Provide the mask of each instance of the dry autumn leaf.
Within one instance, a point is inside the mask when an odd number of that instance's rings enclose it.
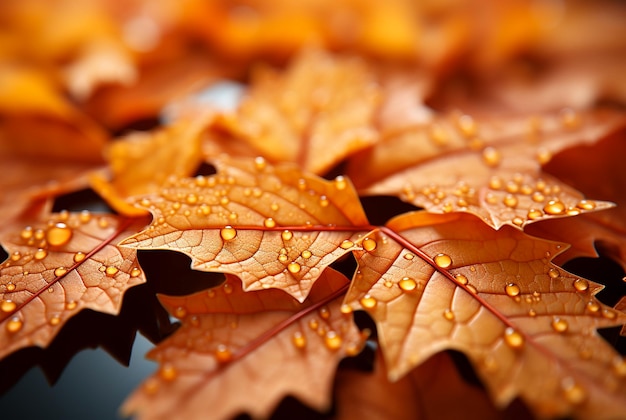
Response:
[[[549,218],[575,215],[588,211],[608,208],[612,204],[598,201],[585,200],[582,194],[563,183],[541,172],[541,165],[547,163],[556,152],[580,144],[589,144],[599,140],[623,125],[624,119],[622,114],[599,112],[578,113],[568,110],[561,114],[530,118],[501,118],[485,121],[475,120],[469,115],[454,114],[439,118],[431,123],[389,134],[383,142],[351,159],[348,171],[357,186],[368,194],[393,195],[434,213],[467,212],[478,216],[496,229],[506,224],[522,228],[530,223]],[[402,153],[410,148],[415,153]]]
[[[573,415],[584,418],[616,418],[624,413],[624,380],[626,361],[597,334],[596,328],[621,325],[626,316],[597,301],[593,296],[603,287],[585,279],[574,276],[550,263],[551,258],[563,250],[563,244],[533,238],[509,227],[496,232],[469,214],[431,215],[422,211],[399,216],[362,240],[363,251],[356,251],[359,267],[344,302],[353,308],[366,310],[375,320],[390,379],[396,380],[442,349],[456,349],[466,354],[498,406],[504,407],[518,396],[540,416],[552,417]]]
[[[278,287],[303,302],[314,283],[326,266],[356,247],[354,243],[359,233],[369,230],[368,222],[351,183],[341,176],[330,182],[305,173],[295,166],[287,164],[271,166],[262,158],[251,160],[224,159],[215,162],[219,173],[208,177],[185,178],[174,180],[158,193],[138,199],[138,204],[153,213],[153,222],[146,230],[123,241],[121,245],[138,249],[167,249],[182,252],[192,257],[192,269],[226,272],[240,275],[246,291]]]
[[[145,381],[143,385],[125,404],[123,409],[126,414],[137,414],[139,418],[167,418],[179,416],[189,419],[207,418],[206,407],[211,407],[211,417],[226,418],[245,412],[256,418],[268,417],[277,404],[287,395],[292,395],[319,411],[325,411],[330,407],[332,382],[335,369],[342,358],[359,352],[364,340],[352,320],[352,314],[340,311],[341,297],[349,282],[345,276],[328,268],[317,281],[307,302],[302,304],[278,290],[244,292],[238,279],[229,275],[223,286],[186,297],[161,297],[162,302],[169,311],[184,322],[178,331],[150,352],[149,356],[159,362],[159,371]]]
[[[131,287],[145,282],[145,278],[136,260],[136,251],[115,247],[117,241],[135,232],[146,224],[140,219],[126,219],[108,215],[96,215],[88,212],[76,213],[64,212],[50,215],[47,220],[22,220],[3,230],[0,239],[10,257],[0,265],[0,357],[4,357],[17,350],[29,346],[46,347],[70,317],[85,308],[112,314],[118,313],[124,292]]]

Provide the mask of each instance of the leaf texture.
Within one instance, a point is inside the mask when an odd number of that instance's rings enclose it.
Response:
[[[47,221],[22,221],[21,227],[4,229],[0,238],[10,257],[0,265],[0,358],[28,346],[46,347],[67,321],[79,311],[86,308],[114,315],[119,312],[124,292],[131,287],[145,282],[145,278],[138,264],[135,250],[119,248],[114,243],[145,226],[145,222],[140,219],[131,220],[109,215],[93,215],[87,212],[77,213],[64,212],[50,215]]]
[[[157,195],[147,196],[137,202],[153,214],[153,223],[146,230],[123,241],[122,245],[139,249],[169,249],[185,253],[192,258],[192,268],[205,271],[218,271],[240,275],[246,291],[268,288],[280,288],[301,301],[305,299],[311,287],[326,266],[356,247],[354,243],[360,233],[370,230],[367,219],[350,181],[342,177],[329,181],[304,173],[291,164],[272,166],[259,157],[255,160],[240,160],[228,159],[216,161],[218,174],[208,177],[185,178],[174,181]]]
[[[624,412],[624,360],[595,332],[596,328],[621,325],[626,316],[600,303],[593,297],[602,287],[597,284],[570,274],[550,263],[553,256],[563,250],[563,244],[533,238],[513,229],[493,230],[472,216],[460,214],[438,216],[420,212],[397,217],[362,240],[364,251],[357,251],[359,268],[344,302],[355,309],[365,309],[375,319],[390,379],[399,379],[436,352],[446,349],[456,349],[466,354],[498,405],[505,406],[519,395],[540,416],[567,416],[615,418]]]
[[[435,213],[468,212],[476,215],[497,229],[506,224],[520,228],[532,222],[610,207],[610,204],[587,200],[577,191],[541,172],[541,165],[547,163],[556,152],[575,145],[594,143],[624,124],[621,114],[597,112],[581,113],[568,112],[539,119],[525,118],[499,119],[495,121],[478,121],[467,115],[458,114],[440,118],[431,123],[391,134],[381,143],[351,160],[348,173],[359,188],[370,194],[393,195]]]
[[[184,297],[161,297],[162,302],[171,313],[182,319],[183,326],[148,354],[160,363],[159,371],[144,382],[143,386],[126,401],[123,412],[137,414],[140,419],[156,419],[178,417],[193,419],[206,418],[207,412],[214,418],[227,418],[245,412],[255,418],[268,417],[279,401],[289,394],[318,410],[325,411],[330,407],[332,382],[336,366],[343,357],[358,353],[363,343],[363,337],[352,321],[352,315],[340,312],[342,291],[347,287],[348,278],[329,268],[321,276],[306,303],[302,304],[278,290],[243,292],[240,281],[229,275],[223,286]]]

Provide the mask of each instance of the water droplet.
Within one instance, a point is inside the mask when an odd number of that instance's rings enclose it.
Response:
[[[184,318],[187,314],[187,312],[186,308],[180,306],[176,308],[174,312],[175,317],[180,319]]]
[[[344,249],[348,249],[354,246],[354,244],[352,241],[348,240],[344,240],[340,245],[341,248]]]
[[[290,262],[287,267],[288,271],[294,274],[295,274],[301,271],[301,267],[299,263],[295,262]]]
[[[103,229],[107,228],[109,225],[109,223],[107,219],[103,217],[102,217],[98,219],[98,226]]]
[[[343,314],[350,314],[353,312],[353,308],[349,305],[345,304],[342,304],[340,308],[340,312]]]
[[[514,283],[508,283],[505,287],[505,291],[508,296],[513,297],[518,296],[520,293],[520,289],[518,285]]]
[[[27,226],[21,231],[20,235],[22,239],[27,240],[33,237],[33,230],[31,226]]]
[[[577,278],[573,283],[575,289],[580,292],[584,292],[588,290],[589,286],[589,282],[585,279]]]
[[[556,317],[552,320],[551,327],[557,332],[562,333],[567,331],[569,326],[566,320]]]
[[[585,401],[587,396],[585,390],[579,385],[574,382],[571,378],[566,378],[568,379],[563,380],[562,385],[564,396],[569,403],[576,405],[580,404]]]
[[[362,306],[367,309],[371,309],[375,308],[378,303],[378,301],[373,297],[369,295],[366,295],[362,297],[360,301]]]
[[[524,220],[522,218],[518,217],[514,217],[512,221],[513,224],[517,226],[522,226],[524,224]]]
[[[408,253],[404,254],[403,258],[407,260],[413,260],[415,256],[414,255],[414,254],[407,252]]]
[[[279,261],[284,263],[284,262],[288,261],[288,256],[285,254],[280,254],[278,257],[278,259]]]
[[[9,313],[14,311],[17,307],[16,303],[11,300],[3,300],[0,304],[0,309],[2,312]]]
[[[317,330],[318,326],[319,328],[319,323],[317,319],[311,319],[309,322],[309,327],[313,330]]]
[[[416,289],[418,284],[415,280],[409,277],[404,277],[398,282],[398,286],[404,291],[412,291]]]
[[[587,304],[586,309],[590,312],[595,313],[599,312],[600,308],[600,305],[595,301],[589,301]]]
[[[254,162],[256,170],[261,171],[266,168],[267,162],[266,164],[266,160],[262,157],[260,156],[255,158]]]
[[[68,302],[67,302],[65,306],[67,310],[72,310],[76,308],[77,306],[77,302],[73,300],[72,300]]]
[[[374,239],[367,237],[362,242],[363,247],[366,251],[370,252],[374,251],[377,247],[377,243]]]
[[[130,276],[134,278],[138,277],[141,273],[141,269],[137,267],[133,267],[130,272]]]
[[[518,202],[518,200],[516,196],[512,195],[509,194],[504,197],[503,202],[506,205],[504,206],[510,207],[512,208],[517,206]]]
[[[446,309],[443,313],[443,315],[446,320],[453,321],[455,318],[454,312],[452,310],[448,309]]]
[[[320,196],[319,203],[321,207],[327,207],[329,205],[329,201],[325,195],[321,195],[323,196]]]
[[[476,287],[471,284],[467,284],[466,287],[466,288],[469,292],[473,294],[477,294],[478,292],[476,288]]]
[[[503,182],[501,178],[496,176],[495,176],[491,178],[489,182],[489,188],[493,189],[494,190],[498,190],[502,189],[503,185]]]
[[[10,282],[6,284],[6,290],[10,292],[14,291],[16,289],[16,285],[13,283]]]
[[[73,258],[74,262],[78,263],[83,261],[85,259],[86,255],[82,252],[76,252]]]
[[[434,257],[434,261],[437,266],[441,268],[447,268],[451,266],[452,264],[452,260],[450,256],[446,254],[440,253]]]
[[[535,310],[533,309],[529,309],[528,314],[529,316],[534,317],[537,315]]]
[[[468,283],[468,279],[465,275],[461,274],[456,274],[454,277],[457,283],[461,284],[462,285],[467,285]]]
[[[232,287],[229,283],[225,283],[223,286],[223,289],[226,294],[231,294],[233,292],[233,288]]]
[[[161,367],[159,371],[159,374],[162,379],[166,381],[173,381],[177,376],[177,371],[175,367],[170,363],[164,363]]]
[[[105,272],[106,276],[111,277],[115,276],[118,272],[120,270],[116,267],[112,266],[108,266],[107,268],[106,266]]]
[[[602,312],[602,316],[607,319],[611,319],[612,320],[617,318],[617,314],[615,311],[608,309],[603,309]]]
[[[49,323],[50,325],[55,326],[61,323],[61,319],[60,315],[56,314],[50,318]]]
[[[555,268],[551,268],[548,270],[548,274],[550,278],[555,279],[559,277],[560,276],[560,272],[556,269]]]
[[[545,213],[552,215],[559,215],[564,213],[566,209],[565,205],[560,201],[558,200],[550,200],[543,209]]]
[[[72,230],[64,223],[57,223],[47,231],[46,235],[46,239],[49,244],[53,246],[60,246],[66,244],[71,238],[73,234]]]
[[[485,164],[492,167],[496,166],[500,163],[501,157],[501,155],[499,151],[493,147],[487,147],[483,150],[482,155],[482,157]]]
[[[506,344],[512,348],[517,349],[521,348],[524,344],[524,339],[523,335],[511,327],[506,327],[504,334],[504,339]]]
[[[325,344],[327,348],[334,351],[340,349],[342,345],[342,338],[334,331],[329,331],[326,333],[325,340]]]
[[[271,210],[273,211],[277,211],[279,209],[279,205],[276,203],[272,203],[270,207]]]
[[[264,226],[267,228],[274,228],[276,225],[276,223],[273,218],[269,217],[264,220]]]
[[[35,260],[41,260],[45,258],[48,254],[47,250],[41,248],[37,250],[34,255]]]
[[[621,377],[625,377],[626,375],[626,361],[623,357],[619,356],[617,356],[613,361],[612,366],[613,364],[613,370],[617,376]]]
[[[534,202],[540,203],[544,201],[545,201],[545,196],[540,192],[534,192],[531,197]]]
[[[18,251],[16,251],[12,253],[10,259],[13,261],[18,261],[21,257],[21,253]]]
[[[10,333],[15,333],[21,330],[23,326],[23,322],[22,321],[18,316],[13,316],[15,317],[10,318],[8,322],[6,324],[6,330]]]
[[[440,146],[443,146],[448,143],[449,137],[445,130],[441,126],[436,124],[432,124],[430,131],[430,137],[434,143]]]
[[[530,220],[536,220],[544,216],[542,211],[537,209],[532,208],[528,211],[527,216],[527,218]]]
[[[64,267],[59,267],[54,270],[54,274],[56,277],[60,277],[67,273],[67,269]]]
[[[215,356],[218,362],[223,363],[229,362],[232,358],[232,353],[228,347],[225,345],[221,344],[219,345],[218,345],[214,353]]]
[[[91,213],[87,210],[82,210],[79,215],[78,218],[81,223],[88,223],[91,219]]]
[[[334,181],[335,188],[336,188],[339,190],[344,190],[347,186],[347,180],[342,176],[337,176]]]
[[[593,201],[587,200],[582,200],[577,203],[577,207],[582,210],[591,210],[595,209],[596,205],[597,204]]]
[[[536,155],[538,163],[542,165],[547,163],[548,162],[549,162],[552,157],[552,154],[550,150],[542,147],[543,148],[539,148]]]
[[[293,334],[292,338],[292,342],[295,347],[299,349],[302,349],[306,347],[307,341],[306,343],[306,338],[301,331],[297,331]]]
[[[312,254],[311,251],[307,250],[304,250],[301,254],[302,258],[307,259],[311,258]]]
[[[561,117],[563,126],[568,129],[573,129],[578,127],[581,123],[581,118],[579,114],[575,111],[569,108],[568,108],[561,111]]]
[[[185,199],[187,203],[188,204],[192,205],[197,203],[198,202],[198,198],[196,194],[192,193],[188,193]]]
[[[226,226],[220,230],[220,236],[221,236],[223,240],[228,241],[234,239],[237,235],[237,231],[231,226]]]
[[[477,133],[477,124],[471,116],[465,114],[458,117],[457,121],[457,125],[462,134],[467,138],[474,137]]]

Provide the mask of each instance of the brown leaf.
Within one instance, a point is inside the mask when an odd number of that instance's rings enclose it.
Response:
[[[224,158],[215,162],[219,172],[211,177],[182,178],[167,185],[157,194],[138,199],[138,203],[153,214],[153,223],[144,231],[122,242],[124,246],[140,249],[168,249],[182,252],[192,257],[192,268],[205,271],[216,271],[236,274],[241,277],[245,291],[279,287],[301,301],[305,299],[311,287],[325,267],[355,247],[354,242],[359,233],[369,230],[368,222],[351,183],[341,176],[331,182],[305,173],[294,166],[287,164],[272,166],[260,158],[253,160],[237,160]]]
[[[378,357],[373,372],[367,373],[357,371],[339,370],[336,378],[338,420],[358,418],[364,420],[391,419],[402,420],[452,419],[456,418],[489,420],[518,418],[512,416],[513,412],[504,413],[494,408],[487,394],[480,389],[465,382],[458,372],[450,356],[444,352],[436,354],[396,382],[389,381],[382,356]]]
[[[575,145],[593,143],[624,124],[623,116],[617,113],[601,112],[576,113],[568,111],[561,115],[476,121],[471,116],[454,114],[439,118],[432,123],[390,134],[385,140],[351,160],[348,172],[358,186],[370,194],[394,195],[434,213],[447,213],[455,211],[474,213],[495,228],[510,224],[519,228],[536,221],[611,207],[610,203],[583,201],[583,196],[577,191],[541,172],[541,164],[547,163],[556,152]]]
[[[241,104],[235,115],[223,117],[217,127],[230,131],[234,137],[245,140],[256,148],[270,161],[282,161],[297,162],[302,169],[321,174],[325,172],[348,155],[373,144],[377,137],[372,121],[380,96],[375,77],[363,61],[352,58],[338,58],[317,50],[307,50],[296,58],[283,75],[267,69],[252,81],[250,91]]]
[[[108,215],[93,215],[88,212],[76,213],[63,212],[50,215],[48,220],[24,220],[1,232],[0,240],[9,254],[9,258],[0,265],[0,322],[2,326],[0,334],[0,358],[27,346],[46,347],[68,320],[79,311],[86,308],[106,313],[115,314],[119,312],[123,293],[130,287],[146,281],[138,264],[135,251],[116,247],[114,243],[145,225],[145,221],[126,219]]]
[[[624,412],[624,371],[625,361],[595,332],[596,328],[620,325],[626,320],[626,316],[600,303],[593,297],[603,286],[574,276],[550,263],[552,256],[562,251],[563,244],[533,238],[511,228],[495,231],[470,215],[456,214],[442,216],[416,212],[397,217],[362,240],[363,251],[356,251],[360,268],[344,301],[354,309],[364,309],[375,318],[390,380],[398,379],[432,355],[444,349],[456,349],[466,354],[498,406],[505,406],[519,395],[538,415],[549,417],[572,415],[583,418],[616,418]]]
[[[179,330],[149,353],[149,357],[160,362],[159,371],[144,382],[143,386],[126,401],[123,410],[126,414],[136,414],[140,419],[180,417],[191,419],[205,418],[208,412],[212,418],[228,418],[243,412],[249,413],[253,418],[268,417],[278,402],[288,395],[294,396],[316,410],[325,411],[330,407],[332,381],[337,364],[344,356],[358,353],[364,340],[352,321],[352,315],[340,312],[340,297],[347,286],[349,280],[333,269],[327,269],[321,276],[306,303],[300,304],[280,291],[270,290],[244,293],[237,278],[228,275],[224,286],[185,297],[162,297],[162,302],[171,313],[182,319],[183,324]]]

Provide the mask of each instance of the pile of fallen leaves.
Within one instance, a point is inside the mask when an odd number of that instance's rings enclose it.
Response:
[[[602,302],[595,297],[604,285],[567,271],[562,265],[576,258],[603,255],[626,269],[626,78],[626,6],[616,1],[322,1],[219,0],[119,1],[27,0],[3,4],[0,14],[0,240],[7,256],[0,266],[0,357],[12,361],[32,347],[63,347],[63,329],[93,310],[114,315],[135,304],[136,318],[122,328],[131,339],[139,329],[157,344],[149,354],[160,366],[125,403],[122,412],[144,418],[228,418],[244,413],[256,418],[270,417],[288,395],[325,416],[340,418],[478,418],[626,418],[626,359],[597,329],[626,324],[626,299],[614,292]],[[159,272],[179,252],[191,258],[191,270]],[[148,284],[153,288],[130,301],[123,296]],[[181,321],[172,334],[168,315]],[[196,272],[208,272],[201,282],[191,279]]]

